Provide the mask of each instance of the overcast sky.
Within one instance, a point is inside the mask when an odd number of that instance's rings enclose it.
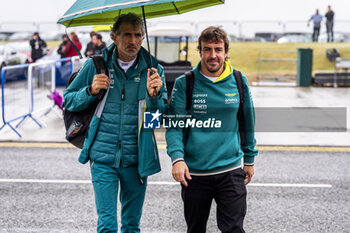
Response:
[[[349,31],[350,29],[350,0],[239,0],[226,0],[225,5],[216,6],[183,14],[179,16],[175,16],[165,17],[158,19],[151,20],[150,23],[154,22],[174,20],[198,21],[224,21],[265,20],[287,21],[294,20],[307,20],[314,12],[319,7],[321,15],[325,13],[328,5],[332,6],[336,14],[336,20],[349,20],[346,27],[342,26],[342,31]],[[9,28],[4,22],[18,21],[33,22],[56,22],[60,16],[62,16],[74,2],[76,0],[14,0],[10,1],[6,0],[0,0],[1,5],[0,22],[0,29]],[[248,27],[256,27],[255,23],[254,25]]]

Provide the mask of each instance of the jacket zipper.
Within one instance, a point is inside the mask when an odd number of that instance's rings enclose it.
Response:
[[[120,116],[120,121],[119,138],[117,144],[118,151],[114,161],[114,166],[119,167],[120,161],[122,157],[122,150],[121,152],[122,144],[122,122],[123,108],[123,104],[125,97],[125,85],[124,80],[125,76],[124,74],[121,80],[123,88],[122,87],[121,96],[121,102],[120,109],[121,107]],[[114,68],[115,70],[119,70],[115,67]],[[117,74],[116,77],[118,76]]]
[[[123,101],[125,98],[125,88],[123,87],[121,95],[121,100]]]
[[[124,73],[122,80],[123,85],[121,93],[121,103],[120,120],[120,128],[118,144],[118,148],[120,151],[120,156],[118,164],[121,160],[123,160],[122,150],[122,131],[123,111],[125,96],[125,86],[126,76]]]

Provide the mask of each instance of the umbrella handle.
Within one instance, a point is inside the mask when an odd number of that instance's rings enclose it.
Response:
[[[154,74],[155,72],[151,70],[150,71],[150,76]],[[158,92],[156,91],[156,87],[154,87],[154,93]],[[151,95],[152,98],[156,97],[156,95],[155,93],[152,97]]]

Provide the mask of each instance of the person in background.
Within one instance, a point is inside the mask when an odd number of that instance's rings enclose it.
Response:
[[[66,54],[66,57],[71,57],[80,55],[78,53],[70,42],[67,42],[67,43],[63,52]],[[82,46],[75,32],[71,32],[69,36],[70,36],[70,39],[79,51],[80,51]]]
[[[102,53],[102,51],[105,47],[106,49],[106,44],[102,41],[102,37],[101,35],[97,33],[98,34],[93,35],[92,40],[93,44],[94,44],[93,48],[93,52],[92,55],[101,55]]]
[[[325,16],[327,20],[326,22],[327,36],[327,42],[334,42],[334,35],[333,31],[334,19],[334,11],[332,10],[330,5],[329,4],[327,14],[326,12]]]
[[[67,45],[68,41],[67,35],[64,34],[62,37],[62,43],[60,44],[58,49],[57,52],[61,57],[61,59],[66,57],[66,54],[64,52],[65,46]]]
[[[90,34],[90,42],[88,43],[84,53],[85,57],[89,57],[93,55],[93,49],[94,45],[93,40],[93,36],[97,34],[95,31],[91,31]]]
[[[30,41],[31,50],[31,57],[34,63],[37,59],[38,59],[44,56],[44,50],[46,49],[47,45],[45,41],[41,39],[38,32],[34,32],[32,38]]]
[[[312,21],[313,21],[313,26],[314,24],[313,31],[313,42],[318,42],[318,38],[320,33],[320,29],[321,25],[322,17],[319,13],[319,11],[320,10],[316,9],[316,13],[313,15],[311,17],[308,21],[308,25],[309,27],[309,22]]]

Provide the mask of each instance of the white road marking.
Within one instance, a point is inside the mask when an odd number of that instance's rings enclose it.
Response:
[[[291,183],[252,183],[247,185],[250,185],[248,186],[265,187],[287,187],[308,188],[332,188],[332,185],[328,184],[311,184]]]
[[[71,184],[87,184],[91,183],[91,180],[59,180],[41,179],[0,179],[0,183],[46,183]]]
[[[261,151],[298,151],[325,152],[350,152],[350,147],[341,147],[333,146],[335,147],[311,146],[263,146],[257,146],[257,148]],[[30,148],[75,148],[74,146],[66,142],[59,143],[45,142],[0,142],[0,149],[1,147]],[[161,150],[166,149],[166,144],[158,144],[158,149]]]
[[[53,179],[55,180],[47,179],[0,179],[0,183],[44,183],[65,184],[90,184],[92,180],[61,180]],[[328,184],[316,184],[294,183],[251,183],[247,185],[249,186],[258,187],[286,187],[307,188],[332,188],[332,185]],[[156,181],[148,181],[149,186],[150,185],[167,185],[171,186],[178,185],[180,184],[178,182]]]

